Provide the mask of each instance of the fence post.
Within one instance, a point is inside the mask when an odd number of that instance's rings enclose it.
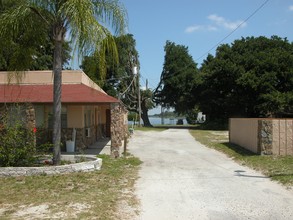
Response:
[[[127,136],[125,136],[124,139],[124,151],[123,154],[124,152],[124,157],[126,157],[127,145]]]

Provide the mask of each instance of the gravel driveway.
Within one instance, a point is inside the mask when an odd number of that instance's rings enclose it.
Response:
[[[141,201],[141,210],[138,219],[149,220],[166,220],[179,219],[183,220],[210,219],[261,219],[265,220],[272,219],[276,220],[287,219],[293,219],[293,192],[288,190],[276,183],[271,181],[263,175],[248,168],[239,165],[223,154],[202,145],[198,142],[190,135],[188,130],[174,129],[170,129],[162,132],[154,131],[136,131],[130,141],[128,147],[131,153],[140,158],[143,162],[140,172],[140,178],[136,184],[136,194]]]

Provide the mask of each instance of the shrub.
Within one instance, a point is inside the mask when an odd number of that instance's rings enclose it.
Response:
[[[194,107],[194,108],[188,111],[186,115],[186,120],[188,124],[195,125],[197,123],[198,115],[198,113],[201,111],[196,107]]]
[[[133,121],[137,120],[138,116],[137,113],[133,112],[129,112],[128,115],[128,121]]]
[[[8,117],[5,117],[5,113],[0,120],[0,166],[26,166],[32,164],[35,159],[34,154],[35,156],[35,139],[33,130],[27,129],[25,125],[21,121],[17,121],[12,123],[9,123]]]
[[[37,145],[36,151],[37,153],[43,155],[41,154],[46,154],[54,152],[53,151],[53,149],[54,145],[52,143],[48,142],[45,143],[40,145]]]

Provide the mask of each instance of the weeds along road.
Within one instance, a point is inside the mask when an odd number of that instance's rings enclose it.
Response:
[[[178,129],[170,129],[163,131],[136,131],[129,143],[128,147],[131,153],[140,158],[143,162],[140,172],[140,177],[136,184],[136,194],[140,200],[141,205],[140,214],[136,219],[149,220],[167,220],[178,219],[182,220],[197,219],[259,219],[267,220],[272,219],[284,220],[293,219],[293,192],[285,189],[284,187],[272,181],[261,174],[238,164],[223,154],[202,145],[198,142],[190,135],[188,130]]]

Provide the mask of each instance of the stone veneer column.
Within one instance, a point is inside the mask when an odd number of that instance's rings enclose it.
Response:
[[[270,155],[272,154],[273,130],[273,125],[272,120],[260,119],[259,119],[258,123],[259,149],[261,154]]]
[[[122,146],[123,142],[124,139],[127,134],[127,125],[125,121],[125,114],[127,114],[127,110],[126,109],[122,104],[118,103],[113,103],[115,104],[111,104],[111,156],[116,158],[120,156],[120,147]]]

